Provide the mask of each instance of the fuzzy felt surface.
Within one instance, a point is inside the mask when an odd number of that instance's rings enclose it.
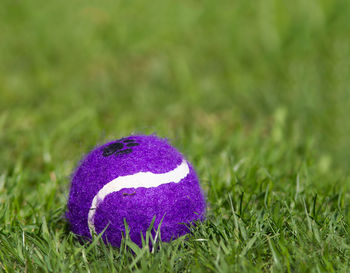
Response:
[[[155,215],[156,219],[154,226],[156,230],[161,220],[161,241],[169,241],[190,232],[186,225],[196,220],[203,220],[205,213],[205,199],[199,184],[197,176],[192,166],[188,162],[190,169],[189,174],[178,183],[169,183],[151,188],[127,188],[110,194],[97,206],[94,218],[95,229],[98,234],[108,225],[103,237],[104,241],[118,247],[124,233],[124,218],[128,224],[130,231],[130,237],[136,244],[141,245],[141,233],[145,236],[146,231]],[[93,198],[105,184],[120,176],[130,175],[140,172],[165,173],[175,169],[183,161],[183,156],[165,140],[153,135],[134,135],[129,137],[107,143],[93,150],[83,158],[73,175],[71,185],[66,214],[73,232],[84,237],[91,238],[88,222],[88,215]]]

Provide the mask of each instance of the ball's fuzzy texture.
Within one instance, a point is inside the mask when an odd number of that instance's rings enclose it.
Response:
[[[129,226],[130,238],[141,247],[141,232],[144,236],[155,215],[154,229],[157,229],[161,220],[161,241],[169,241],[189,232],[188,224],[197,220],[203,220],[205,215],[205,199],[195,172],[191,164],[187,162],[181,154],[165,140],[153,135],[133,135],[128,137],[107,143],[93,150],[83,158],[73,175],[67,209],[67,216],[72,232],[90,239],[92,230],[98,234],[106,228],[102,238],[113,245],[118,247],[125,231],[124,224],[124,218]]]

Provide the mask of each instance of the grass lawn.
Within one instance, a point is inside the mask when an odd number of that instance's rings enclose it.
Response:
[[[350,272],[350,174],[349,169],[350,147],[350,2],[346,0],[253,1],[249,0],[191,1],[93,0],[59,1],[2,0],[0,4],[0,272],[283,272]],[[134,133],[156,134],[168,138],[194,164],[207,198],[207,220],[193,228],[192,234],[169,243],[159,243],[159,250],[150,252],[147,247],[137,248],[126,238],[119,249],[104,245],[98,238],[91,244],[81,245],[73,234],[64,218],[71,174],[81,157],[96,145]]]

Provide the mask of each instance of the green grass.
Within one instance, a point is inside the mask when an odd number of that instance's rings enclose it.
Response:
[[[321,272],[350,272],[350,196],[349,191],[350,117],[350,2],[346,0],[270,1],[232,0],[210,1],[127,1],[123,0],[29,1],[2,0],[0,4],[0,272]],[[105,246],[97,239],[91,244],[81,245],[70,231],[64,217],[69,186],[69,177],[81,156],[98,144],[136,132],[155,133],[168,138],[193,162],[207,196],[208,204],[207,220],[193,229],[192,234],[171,243],[157,242],[159,250],[150,252],[146,246],[140,250],[126,238],[120,249]]]

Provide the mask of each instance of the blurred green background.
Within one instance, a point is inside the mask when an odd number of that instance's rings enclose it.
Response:
[[[308,145],[324,171],[339,169],[346,174],[350,152],[349,131],[350,97],[350,46],[350,5],[348,0],[262,1],[137,1],[26,1],[3,0],[0,6],[0,166],[12,169],[17,163],[32,169],[33,175],[43,168],[63,161],[68,162],[67,175],[81,155],[98,143],[132,133],[156,133],[168,137],[194,158],[199,148],[206,156],[214,158],[234,137],[242,140],[236,144],[257,154],[267,139],[272,139],[276,149],[285,142],[303,152],[303,146]],[[257,145],[251,145],[254,138]]]

